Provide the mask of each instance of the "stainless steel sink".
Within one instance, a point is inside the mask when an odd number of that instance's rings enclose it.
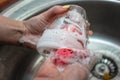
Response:
[[[25,1],[20,1],[9,8],[3,12],[1,14],[5,16],[19,20],[24,20],[29,18],[42,12],[52,6],[58,4],[64,5],[65,4],[76,4],[81,6],[85,8],[87,12],[87,16],[91,24],[91,28],[94,32],[94,35],[89,38],[90,42],[90,43],[88,46],[88,48],[95,52],[96,54],[100,54],[102,56],[101,60],[96,63],[91,71],[91,74],[89,80],[102,80],[103,73],[106,68],[101,67],[103,66],[108,67],[109,65],[109,70],[111,77],[112,75],[111,80],[119,80],[120,76],[120,1],[118,0],[59,0],[49,1],[51,0],[45,1],[43,0],[43,2],[39,0],[23,0]],[[6,45],[1,45],[0,48],[0,72],[0,79],[5,80],[33,80],[38,68],[39,69],[40,68],[41,60],[42,57],[36,52],[38,51],[31,50],[27,48],[23,47],[14,46]]]

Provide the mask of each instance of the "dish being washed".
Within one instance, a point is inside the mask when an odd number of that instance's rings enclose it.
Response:
[[[71,7],[69,11],[65,14],[60,17],[47,28],[44,32],[38,43],[37,48],[39,53],[43,55],[48,58],[49,57],[52,61],[53,59],[54,64],[57,66],[58,70],[64,70],[65,66],[75,63],[81,63],[87,65],[88,68],[90,68],[90,64],[88,64],[92,61],[91,58],[93,59],[96,56],[86,48],[88,38],[86,26],[87,21],[86,18],[86,14],[85,10],[81,7],[76,5],[71,5]]]

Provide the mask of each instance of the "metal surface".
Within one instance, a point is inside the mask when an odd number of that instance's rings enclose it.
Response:
[[[118,66],[115,61],[115,60],[110,57],[106,56],[108,55],[103,55],[101,60],[98,61],[94,66],[91,72],[93,75],[94,76],[99,79],[104,79],[105,74],[108,74],[110,76],[109,79],[112,79],[117,76],[118,72]]]
[[[116,64],[118,68],[118,72],[117,75],[111,80],[119,80],[120,72],[120,30],[120,1],[118,0],[56,0],[52,1],[48,0],[47,2],[44,0],[43,2],[39,0],[24,0],[15,4],[11,7],[5,11],[1,13],[3,15],[9,17],[14,18],[18,20],[23,20],[35,15],[36,15],[47,9],[51,6],[55,5],[56,4],[63,4],[61,5],[68,4],[77,4],[85,8],[86,9],[88,18],[91,24],[91,28],[94,32],[94,35],[90,37],[90,43],[87,47],[94,51],[98,54],[105,55],[111,58]],[[24,48],[13,46],[2,46],[1,44],[0,51],[0,68],[4,73],[0,75],[6,77],[5,75],[7,75],[9,77],[5,79],[3,78],[0,79],[5,80],[28,80],[33,80],[31,79],[35,76],[37,69],[39,69],[41,62],[40,57],[41,56],[35,53],[37,53],[36,51],[32,51],[26,48]],[[91,80],[100,80],[94,77],[96,76],[91,75]],[[9,69],[7,73],[7,69],[9,68]],[[26,70],[26,74],[25,72]]]

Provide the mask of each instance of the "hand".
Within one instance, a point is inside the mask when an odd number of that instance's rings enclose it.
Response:
[[[24,45],[30,47],[35,48],[38,41],[38,40],[47,26],[48,25],[52,23],[55,19],[56,17],[62,14],[63,14],[69,10],[69,6],[64,7],[60,6],[55,6],[46,11],[38,15],[27,20],[23,22],[25,26],[25,32],[22,38],[21,43],[23,39],[24,41],[22,42],[25,42]]]
[[[64,71],[61,71],[61,72],[57,70],[56,66],[49,60],[47,60],[40,68],[37,74],[34,79],[35,80],[87,80],[88,79],[88,75],[89,73],[87,68],[79,63],[75,63],[71,65],[66,67]]]
[[[56,18],[56,17],[65,13],[68,11],[70,6],[69,5],[65,6],[64,7],[62,6],[55,6],[44,12],[40,14],[25,21],[23,21],[24,26],[25,25],[24,29],[25,27],[25,32],[23,36],[20,40],[21,43],[22,41],[24,45],[32,48],[35,48],[38,41],[38,40],[47,26],[48,25],[52,23]],[[89,30],[89,34],[92,34],[91,30],[90,32]],[[89,22],[88,25],[89,26],[90,26]]]

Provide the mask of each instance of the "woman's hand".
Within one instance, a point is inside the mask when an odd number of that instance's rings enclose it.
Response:
[[[44,12],[36,16],[24,21],[19,21],[5,17],[1,15],[0,16],[0,33],[1,31],[0,38],[0,44],[20,44],[24,45],[28,47],[34,48],[35,50],[36,46],[36,45],[38,41],[38,40],[42,34],[43,32],[49,24],[51,24],[56,18],[57,17],[60,15],[64,14],[65,13],[69,10],[70,6],[71,5],[66,5],[68,6],[55,6]],[[92,34],[91,30],[90,32],[89,30],[89,34]],[[88,25],[89,27],[89,22]]]
[[[23,45],[33,48],[35,48],[39,38],[40,38],[43,32],[46,28],[47,26],[48,28],[48,25],[52,23],[56,18],[57,17],[60,15],[61,15],[65,13],[69,10],[70,6],[71,5],[68,5],[64,6],[55,6],[44,12],[40,14],[25,21],[23,21],[25,32],[22,38],[20,38],[20,42],[24,44]],[[91,30],[90,32],[89,30],[89,34],[92,34]],[[89,22],[87,25],[90,26]]]
[[[56,68],[56,64],[55,66],[50,60],[47,60],[40,68],[37,74],[34,79],[35,80],[87,80],[88,78],[88,76],[89,72],[87,68],[79,63],[75,63],[66,67],[64,71],[58,71],[57,66]]]
[[[20,42],[21,42],[26,46],[30,47],[35,48],[38,41],[38,40],[47,26],[48,25],[52,23],[55,19],[56,17],[65,13],[68,11],[70,6],[68,5],[64,6],[55,6],[44,12],[40,14],[25,21],[23,21],[23,23],[25,27],[23,28],[25,28],[25,32],[23,36],[20,40]]]

